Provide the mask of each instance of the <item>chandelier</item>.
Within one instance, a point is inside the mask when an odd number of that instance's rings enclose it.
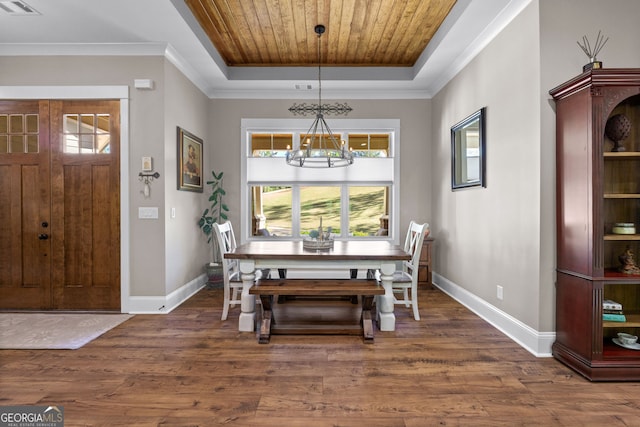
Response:
[[[315,114],[316,117],[306,134],[298,143],[294,143],[294,148],[287,147],[286,160],[287,164],[298,167],[319,168],[344,167],[353,164],[353,154],[345,145],[345,141],[340,141],[333,133],[324,119],[324,114],[347,115],[352,109],[346,104],[322,105],[321,76],[321,36],[325,31],[325,25],[316,25],[314,30],[318,37],[318,104],[295,104],[288,110],[295,115]]]

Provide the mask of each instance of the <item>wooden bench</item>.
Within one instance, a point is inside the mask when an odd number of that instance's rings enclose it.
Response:
[[[250,294],[259,295],[262,305],[263,313],[258,338],[258,342],[262,344],[269,343],[271,334],[362,334],[365,343],[374,343],[374,333],[371,312],[373,301],[375,295],[382,295],[386,292],[375,280],[353,279],[271,279],[269,280],[260,280],[249,290]],[[305,296],[362,296],[362,309],[359,325],[334,325],[328,329],[326,325],[313,325],[277,324],[273,314],[273,303],[274,297],[280,295]]]

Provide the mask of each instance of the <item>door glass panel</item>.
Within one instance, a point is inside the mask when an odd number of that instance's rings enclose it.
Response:
[[[109,134],[110,132],[110,116],[107,114],[98,114],[96,115],[97,121],[97,126],[96,133],[101,134]]]
[[[24,139],[23,135],[10,135],[10,152],[13,153],[24,153]]]
[[[93,152],[94,142],[94,135],[90,134],[81,134],[79,135],[80,141],[80,152],[83,153],[91,153]]]
[[[8,132],[8,115],[0,115],[0,134],[7,134]]]
[[[37,153],[39,150],[39,144],[38,135],[28,135],[26,136],[27,140],[27,152],[32,153]]]
[[[10,130],[9,132],[14,134],[18,133],[22,133],[24,132],[23,123],[23,115],[19,114],[20,115],[10,115]]]
[[[8,136],[6,135],[0,135],[0,153],[7,153],[8,151]]]
[[[26,126],[26,133],[31,133],[29,134],[38,133],[39,131],[39,118],[37,114],[28,114],[25,116]]]
[[[110,135],[97,135],[96,139],[97,143],[97,147],[96,148],[98,153],[109,153],[110,151]]]
[[[63,125],[63,132],[65,133],[76,134],[78,133],[78,115],[74,114],[66,114],[65,116],[64,114]]]
[[[94,115],[90,115],[82,114],[81,117],[81,123],[80,132],[83,133],[94,133],[95,131],[94,120],[95,119]]]

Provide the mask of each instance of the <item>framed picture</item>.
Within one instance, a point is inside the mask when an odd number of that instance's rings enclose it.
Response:
[[[203,162],[203,140],[197,137],[191,133],[177,126],[178,154],[178,161],[177,165],[178,173],[178,190],[203,192],[203,180],[202,176]]]

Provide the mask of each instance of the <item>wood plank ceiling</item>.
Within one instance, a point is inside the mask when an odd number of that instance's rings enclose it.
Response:
[[[305,66],[318,65],[317,36],[313,29],[318,24],[325,25],[326,31],[322,36],[322,64],[332,66],[386,66],[409,67],[413,66],[457,0],[184,0],[215,47],[228,66]]]

